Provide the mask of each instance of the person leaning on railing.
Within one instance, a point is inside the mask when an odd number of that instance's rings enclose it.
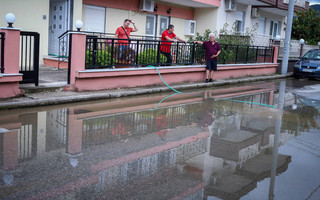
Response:
[[[172,62],[171,49],[171,43],[174,42],[176,43],[178,40],[186,43],[186,41],[180,38],[174,34],[174,25],[170,24],[168,28],[162,34],[162,36],[161,41],[162,39],[160,50],[161,53],[166,56],[167,60],[166,64],[164,65],[169,66],[170,66]],[[165,41],[172,41],[170,42],[163,42]]]
[[[218,57],[221,52],[221,48],[218,42],[215,41],[215,37],[213,33],[210,33],[209,36],[209,41],[203,41],[205,42],[199,41],[194,41],[194,43],[200,44],[204,46],[205,50],[205,58],[207,62],[206,71],[206,77],[205,81],[206,83],[211,82],[213,82],[213,72],[216,71],[217,71],[217,61]],[[210,79],[209,77],[210,74]]]
[[[120,52],[119,57],[120,59],[122,57],[124,53],[128,51],[130,37],[130,33],[138,31],[138,29],[135,24],[133,20],[127,19],[125,19],[123,25],[123,26],[118,27],[115,33],[115,38],[122,39],[128,39],[126,40],[118,40],[119,48]],[[129,27],[130,23],[132,23],[134,27],[134,28]]]

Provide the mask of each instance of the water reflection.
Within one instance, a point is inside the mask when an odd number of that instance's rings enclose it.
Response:
[[[37,112],[10,112],[0,115],[0,162],[2,181],[0,185],[0,198],[11,199],[27,198],[40,199],[56,198],[109,199],[209,199],[215,197],[226,199],[237,199],[245,195],[256,187],[258,182],[270,176],[269,199],[273,199],[276,176],[287,170],[292,156],[278,153],[278,146],[286,143],[292,136],[307,127],[320,128],[314,121],[314,116],[319,116],[319,110],[306,109],[312,113],[302,123],[292,120],[302,118],[300,110],[304,109],[302,100],[293,94],[285,92],[285,82],[281,82],[279,91],[276,83],[211,90],[175,95],[165,100],[154,110],[155,106],[164,96],[105,102]],[[255,102],[255,104],[216,100],[218,98],[229,98],[233,100]],[[264,104],[275,106],[278,110],[262,105]],[[292,105],[297,105],[296,109],[292,111]]]

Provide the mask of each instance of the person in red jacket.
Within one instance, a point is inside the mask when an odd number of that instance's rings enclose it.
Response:
[[[161,53],[166,56],[167,60],[166,64],[164,65],[169,66],[170,66],[172,62],[171,49],[171,43],[174,42],[176,43],[178,40],[186,43],[186,41],[180,38],[174,34],[174,25],[170,24],[168,28],[162,34],[162,36],[161,41],[162,39],[160,50]],[[166,41],[171,41],[169,42],[164,42]]]

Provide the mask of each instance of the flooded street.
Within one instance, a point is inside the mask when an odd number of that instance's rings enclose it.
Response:
[[[153,199],[204,199],[208,200],[223,199],[282,199],[298,200],[305,199],[316,200],[320,198],[320,81],[304,79],[288,79],[263,82],[258,82],[226,87],[215,87],[199,90],[186,91],[182,94],[171,93],[64,105],[15,110],[0,111],[0,199]]]

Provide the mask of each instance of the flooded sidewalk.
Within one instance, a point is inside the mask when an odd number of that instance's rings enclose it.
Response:
[[[37,88],[32,84],[24,84],[20,85],[20,89],[24,90],[25,94],[19,97],[6,99],[0,99],[0,110],[8,109],[32,107],[38,106],[55,105],[59,104],[80,102],[94,100],[108,99],[124,97],[167,92],[172,92],[172,89],[166,86],[165,84],[146,87],[128,88],[120,88],[112,90],[91,91],[83,92],[64,91],[64,87],[67,86],[65,79],[66,79],[66,70],[62,69],[57,69],[49,67],[42,67],[40,71],[43,75]],[[273,74],[275,75],[258,76],[224,80],[218,80],[211,83],[203,83],[205,82],[175,84],[171,85],[175,90],[182,91],[203,88],[215,87],[229,85],[233,85],[251,82],[271,80],[285,78],[291,76],[291,74],[283,75]]]
[[[48,106],[31,108],[4,110],[0,111],[0,199],[160,199],[203,199],[207,200],[218,199],[320,199],[320,144],[320,99],[318,99],[320,84],[316,81],[287,79],[283,80],[256,82],[234,86],[210,87],[201,89],[185,90],[183,94],[167,93]]]

